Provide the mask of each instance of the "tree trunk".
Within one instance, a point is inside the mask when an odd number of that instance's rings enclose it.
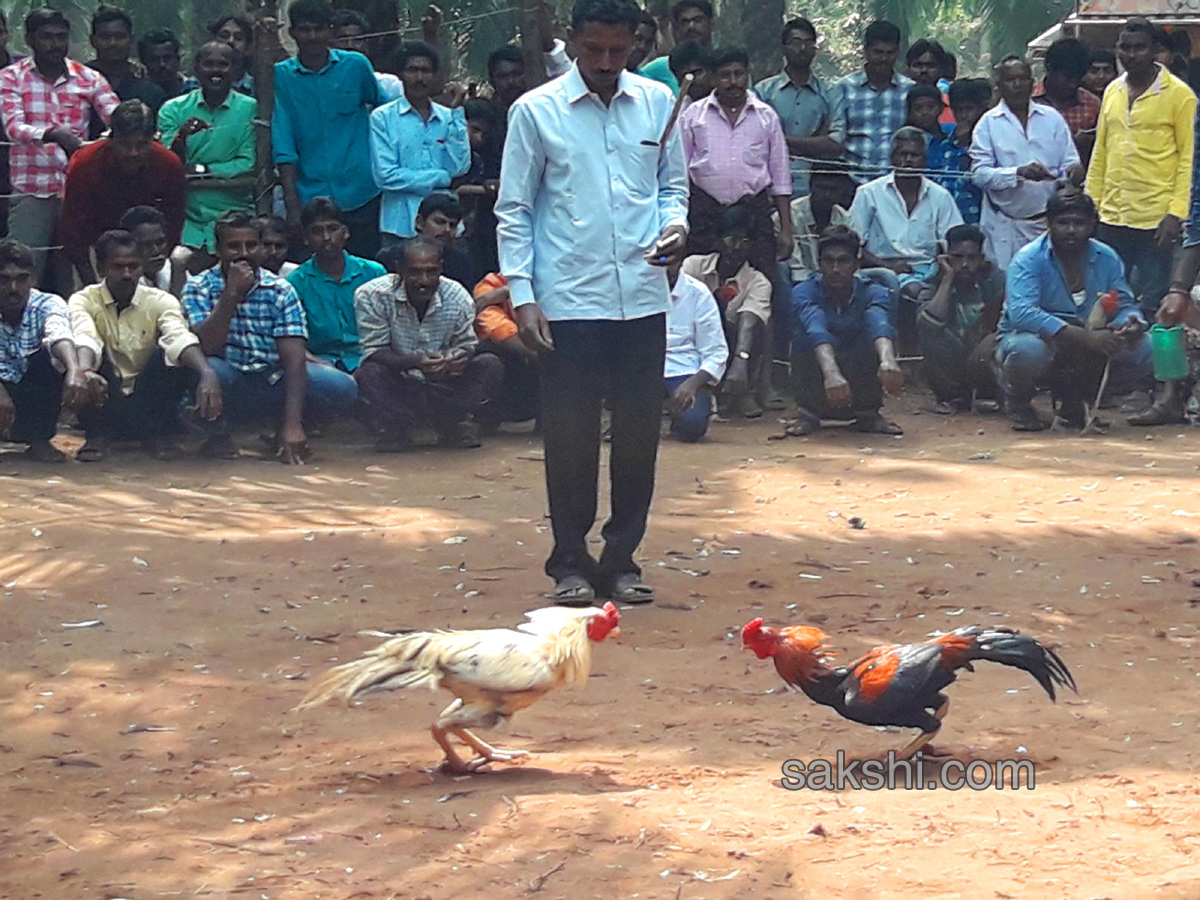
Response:
[[[275,174],[272,156],[270,124],[273,110],[274,78],[274,66],[281,53],[277,17],[278,11],[277,0],[263,0],[256,14],[252,65],[258,109],[256,140],[256,205],[259,213],[270,213],[272,206],[272,189],[275,183]]]
[[[786,10],[786,0],[753,0],[744,4],[741,16],[742,30],[740,46],[747,48],[750,57],[752,76],[755,82],[778,72],[782,65],[781,32]]]

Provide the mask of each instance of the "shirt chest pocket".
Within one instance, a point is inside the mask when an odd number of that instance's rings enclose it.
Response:
[[[631,189],[640,194],[649,194],[655,190],[657,183],[658,166],[660,158],[660,148],[658,144],[639,143],[628,146],[620,156],[623,168],[622,174]]]
[[[362,110],[364,105],[359,92],[347,86],[337,88],[331,92],[329,104],[330,111],[334,116],[345,117],[352,116]]]
[[[761,167],[765,167],[767,160],[769,150],[768,143],[764,140],[756,140],[744,146],[742,153],[742,160],[745,165],[756,168]]]

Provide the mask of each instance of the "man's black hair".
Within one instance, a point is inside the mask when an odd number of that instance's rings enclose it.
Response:
[[[166,228],[168,224],[166,216],[161,211],[154,207],[146,205],[139,205],[131,208],[124,213],[119,221],[119,228],[131,232],[142,225],[151,224],[156,224]]]
[[[711,48],[705,46],[696,41],[686,41],[676,46],[668,56],[668,66],[677,79],[681,78],[684,69],[698,64],[704,69],[710,71],[714,68],[713,63],[715,55]]]
[[[631,33],[635,33],[641,21],[641,8],[632,0],[577,0],[572,11],[572,27],[577,31],[581,30],[587,22],[604,25],[623,25],[628,27]],[[706,0],[684,0],[684,2],[697,3],[706,2]]]
[[[217,218],[214,228],[215,239],[217,244],[222,243],[223,233],[232,230],[253,230],[261,237],[264,231],[264,223],[248,211],[242,210],[230,210]]]
[[[304,205],[301,211],[301,227],[306,232],[314,222],[322,219],[333,220],[345,225],[345,216],[340,206],[331,198],[324,196],[314,198]]]
[[[712,69],[714,72],[721,67],[733,64],[739,63],[749,68],[749,54],[744,48],[730,47],[715,51],[712,61]]]
[[[1146,34],[1152,42],[1157,42],[1156,29],[1148,20],[1142,17],[1131,17],[1122,26],[1121,31],[1125,32],[1140,33]]]
[[[101,5],[96,10],[91,20],[91,34],[95,34],[101,26],[114,22],[119,22],[123,24],[132,36],[133,32],[133,23],[131,17],[123,10],[114,6]]]
[[[521,48],[511,44],[507,44],[498,48],[489,55],[487,63],[487,71],[490,78],[496,66],[502,62],[506,62],[518,64],[524,67],[524,59]]]
[[[958,103],[966,102],[971,103],[977,103],[985,106],[990,102],[992,95],[992,84],[985,79],[975,78],[953,80],[948,91],[949,102],[952,109]]]
[[[831,247],[842,247],[848,250],[852,256],[858,257],[862,244],[861,238],[856,232],[846,225],[830,225],[823,230],[819,236],[817,243],[819,256]]]
[[[886,21],[874,21],[865,29],[863,37],[863,47],[869,47],[875,44],[892,44],[898,46],[901,42],[901,33],[899,28],[893,23]]]
[[[781,42],[786,43],[791,32],[797,30],[807,32],[815,41],[818,37],[816,26],[808,19],[802,16],[798,16],[790,19],[785,22],[781,34]]]
[[[253,41],[253,23],[246,17],[234,14],[226,14],[210,22],[207,29],[212,36],[216,37],[219,31],[228,23],[233,22],[242,33],[248,47]]]
[[[945,241],[947,247],[962,242],[970,242],[976,245],[982,250],[984,242],[984,235],[979,226],[972,224],[960,224],[950,228],[946,234]]]
[[[1089,64],[1089,54],[1086,46],[1077,39],[1068,37],[1057,40],[1047,49],[1044,59],[1046,73],[1055,72],[1071,78],[1080,79],[1086,74]]]
[[[31,272],[34,268],[34,262],[31,250],[21,242],[9,239],[0,240],[0,268],[13,265]]]
[[[1073,212],[1080,213],[1093,217],[1097,217],[1097,210],[1093,200],[1085,191],[1073,186],[1067,186],[1056,191],[1049,200],[1046,207],[1046,217],[1048,221],[1064,214]]]
[[[491,103],[486,100],[478,98],[472,98],[463,104],[464,117],[467,121],[476,120],[484,121],[490,127],[494,127],[496,119],[495,111]]]
[[[419,206],[417,215],[424,219],[437,212],[441,212],[448,218],[460,221],[463,217],[462,207],[456,195],[448,191],[436,191],[424,197]]]
[[[906,109],[910,112],[916,100],[922,98],[935,99],[940,105],[944,106],[944,100],[941,92],[936,86],[932,85],[917,84],[910,88],[906,96]]]
[[[181,47],[179,39],[173,31],[167,28],[157,28],[146,31],[139,39],[137,45],[139,57],[144,62],[151,48],[163,44],[170,44],[177,55],[180,53]]]
[[[1090,48],[1089,55],[1089,67],[1095,63],[1104,63],[1112,66],[1115,72],[1116,66],[1116,57],[1115,52],[1110,48],[1106,47]]]
[[[394,59],[394,68],[397,73],[402,73],[410,60],[416,58],[424,58],[429,60],[433,71],[436,75],[440,68],[440,61],[437,49],[423,42],[410,42],[402,44],[397,50]]]
[[[939,42],[926,38],[920,38],[911,45],[906,53],[906,63],[910,66],[914,64],[917,59],[927,54],[932,54],[940,70],[944,74],[947,67],[947,51]]]
[[[671,5],[669,14],[672,21],[677,21],[682,12],[691,9],[698,10],[711,20],[714,18],[714,8],[710,0],[677,0]]]
[[[334,11],[332,5],[326,0],[295,0],[288,9],[288,16],[290,27],[296,28],[303,24],[315,25],[319,27],[332,27]]]
[[[370,24],[368,19],[358,10],[345,8],[335,9],[333,16],[332,23],[334,30],[351,26],[356,26],[361,28],[365,34],[370,31]]]
[[[101,268],[108,262],[118,248],[124,248],[131,249],[136,256],[138,249],[138,242],[130,231],[123,229],[114,229],[103,232],[94,245],[97,262]]]
[[[52,25],[62,26],[70,30],[70,22],[61,11],[46,7],[42,7],[33,10],[27,14],[24,20],[24,25],[26,40],[34,36],[42,28]]]
[[[156,116],[153,110],[140,100],[135,99],[121,102],[112,112],[110,123],[110,130],[112,138],[132,137],[136,136],[153,137],[156,131]]]

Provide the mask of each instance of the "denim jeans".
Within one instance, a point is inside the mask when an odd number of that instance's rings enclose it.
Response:
[[[670,413],[670,432],[681,441],[690,443],[698,441],[705,436],[708,429],[712,406],[712,396],[709,388],[701,388],[696,394],[696,401],[692,408],[677,414]],[[687,375],[664,377],[665,392],[668,397],[691,376]]]
[[[1153,322],[1161,299],[1168,289],[1173,258],[1173,248],[1169,247],[1164,251],[1159,249],[1156,242],[1154,229],[1137,229],[1100,223],[1097,237],[1117,252],[1125,266],[1126,276],[1134,295],[1147,321]]]
[[[244,372],[218,357],[208,357],[208,362],[219,380],[223,397],[226,419],[232,422],[245,423],[269,420],[278,421],[283,415],[285,396],[285,377],[282,370],[271,372]],[[347,414],[353,407],[358,393],[354,377],[334,367],[310,362],[306,364],[307,378],[303,419],[311,425],[323,425],[340,415]]]
[[[1067,394],[1067,399],[1095,399],[1087,396],[1088,389],[1095,391],[1104,366],[1103,358],[1080,358],[1079,354],[1064,354],[1057,345],[1031,333],[1009,333],[1001,336],[996,353],[996,359],[1001,387],[1008,409],[1028,406],[1039,387],[1057,385]],[[1150,336],[1144,334],[1137,344],[1112,356],[1108,390],[1113,396],[1136,390],[1150,390],[1153,386]],[[1082,380],[1089,384],[1063,383],[1064,378],[1076,382],[1068,370],[1091,369]]]

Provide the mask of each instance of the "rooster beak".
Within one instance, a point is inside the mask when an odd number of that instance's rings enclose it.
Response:
[[[621,635],[621,629],[618,627],[613,627],[609,632],[609,637],[616,639],[619,639]]]

